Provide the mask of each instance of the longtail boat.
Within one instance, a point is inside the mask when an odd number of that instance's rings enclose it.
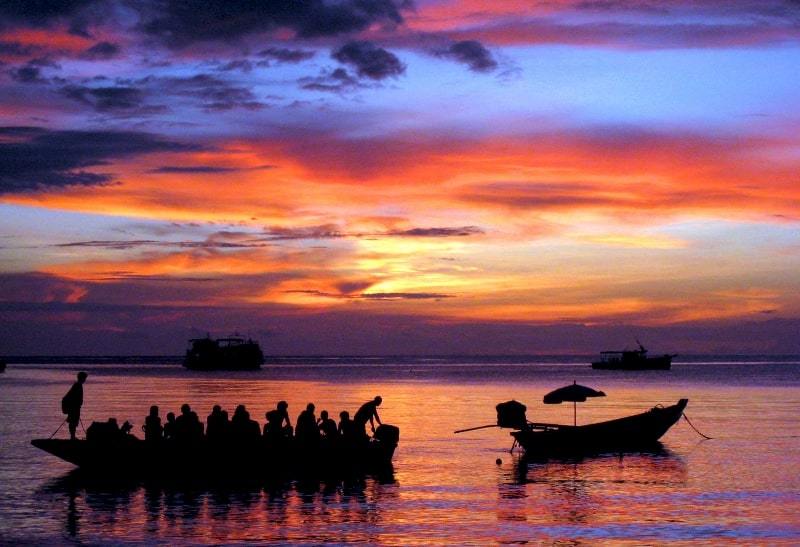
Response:
[[[32,445],[86,471],[96,473],[142,477],[201,475],[205,477],[244,476],[262,478],[277,476],[323,475],[327,476],[381,470],[389,467],[399,440],[399,429],[385,424],[378,428],[372,438],[359,439],[347,444],[340,442],[304,444],[293,438],[282,439],[279,443],[270,443],[263,440],[245,443],[227,442],[211,442],[203,438],[190,443],[178,443],[171,441],[154,442],[142,440],[129,433],[110,439],[85,440],[51,439],[33,439]]]
[[[584,425],[566,425],[528,422],[510,434],[529,456],[570,455],[593,454],[605,452],[633,451],[654,446],[663,435],[680,419],[689,399],[680,399],[677,404],[665,407],[657,406],[643,413],[607,421]]]

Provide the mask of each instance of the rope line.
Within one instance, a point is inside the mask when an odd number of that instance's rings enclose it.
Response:
[[[710,440],[713,438],[706,435],[701,432],[694,426],[685,413],[682,413],[683,417],[692,428],[696,432],[702,437],[708,440]]]
[[[54,437],[67,421],[66,418],[53,433],[49,438],[50,439],[52,439]]]

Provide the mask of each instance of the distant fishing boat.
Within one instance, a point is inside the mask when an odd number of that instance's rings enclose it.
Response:
[[[211,337],[191,339],[182,366],[192,370],[250,370],[259,369],[265,360],[258,342],[235,335],[227,338],[212,339]]]
[[[600,352],[600,360],[592,362],[592,369],[623,370],[670,370],[672,358],[677,354],[666,354],[655,357],[647,357],[648,350],[637,340],[640,349],[633,350],[607,351]]]

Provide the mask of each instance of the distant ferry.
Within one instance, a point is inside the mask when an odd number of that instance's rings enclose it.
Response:
[[[635,350],[609,351],[604,351],[600,353],[600,360],[592,362],[592,369],[635,370],[670,370],[672,358],[676,355],[665,354],[661,356],[653,357],[647,357],[648,350],[638,341],[639,349]]]
[[[186,368],[194,370],[252,370],[260,368],[264,361],[264,357],[259,345],[256,341],[238,336],[233,336],[225,338],[213,339],[209,337],[189,340],[190,346],[186,353],[183,364]]]

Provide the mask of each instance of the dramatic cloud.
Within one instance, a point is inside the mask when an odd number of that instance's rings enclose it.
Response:
[[[90,60],[107,60],[116,57],[120,52],[120,47],[116,44],[103,41],[105,42],[100,42],[85,50],[81,56],[83,59]]]
[[[343,93],[365,87],[358,79],[353,76],[344,68],[338,68],[328,73],[329,72],[325,72],[319,76],[301,78],[298,82],[301,88],[306,90],[336,93]]]
[[[413,228],[405,230],[393,231],[387,233],[387,235],[410,237],[462,237],[483,234],[484,230],[475,226],[464,226],[455,228],[443,227],[421,228]]]
[[[360,293],[356,294],[348,293],[341,294],[315,290],[290,290],[285,292],[289,294],[302,294],[326,298],[352,300],[392,301],[413,300],[436,300],[455,297],[453,295],[441,293],[413,292]]]
[[[0,40],[0,56],[6,57],[26,57],[31,55],[40,50],[40,48],[31,44],[26,44],[16,41],[8,41]]]
[[[85,169],[106,165],[113,160],[158,152],[174,152],[192,150],[198,147],[172,141],[149,133],[114,131],[68,131],[50,130],[34,127],[0,127],[0,193],[23,192],[51,187],[106,184],[114,180],[111,174],[91,172]]]
[[[159,174],[173,174],[177,173],[190,174],[210,174],[227,173],[239,171],[239,168],[222,167],[214,166],[196,165],[198,166],[163,166],[149,170],[148,173]]]
[[[454,43],[448,48],[436,53],[442,57],[448,57],[453,59],[468,66],[470,70],[477,72],[490,72],[497,68],[497,63],[494,59],[490,51],[479,42],[474,40],[467,40]]]
[[[92,87],[71,85],[63,87],[61,92],[66,97],[91,107],[99,112],[124,111],[139,111],[144,107],[145,99],[143,92],[139,88],[122,86],[110,87]]]
[[[155,174],[208,174],[231,173],[245,171],[249,171],[271,169],[277,167],[273,165],[261,165],[253,167],[232,167],[201,165],[188,165],[186,166],[162,166],[149,170],[148,173]]]
[[[343,233],[337,225],[324,225],[295,228],[272,227],[265,230],[268,238],[274,240],[322,239],[337,238],[346,237],[346,234]]]
[[[265,230],[268,238],[272,240],[291,240],[314,239],[349,238],[401,237],[433,238],[464,237],[482,234],[485,232],[480,228],[475,226],[450,227],[411,228],[399,230],[360,232],[349,232],[336,225],[330,224],[326,225],[292,228],[271,227]]]
[[[141,83],[147,85],[152,85],[157,88],[161,88],[167,93],[194,98],[200,101],[202,108],[211,111],[222,111],[240,108],[244,109],[255,110],[263,108],[266,104],[259,101],[253,92],[246,87],[235,85],[214,76],[202,73],[190,77],[156,78],[145,79]]]
[[[382,80],[389,77],[396,77],[404,74],[406,67],[394,54],[367,41],[354,41],[346,44],[332,53],[332,57],[342,63],[354,67],[358,76],[378,80]]]
[[[60,0],[56,1],[38,0],[4,0],[0,5],[0,22],[12,22],[34,26],[45,26],[56,20],[68,19],[77,15],[80,11],[96,2],[96,0]]]
[[[280,62],[289,63],[298,63],[310,59],[316,55],[314,51],[299,49],[294,49],[274,47],[270,47],[259,52],[259,56]]]
[[[299,37],[306,38],[337,35],[363,30],[374,24],[394,26],[403,22],[401,11],[411,5],[407,2],[397,3],[391,0],[274,0],[267,2],[255,2],[248,0],[209,0],[195,3],[167,0],[149,4],[142,11],[145,17],[144,31],[158,37],[171,46],[180,47],[202,41],[229,41],[253,34],[272,31],[283,28],[293,30]]]
[[[45,83],[47,80],[41,76],[41,70],[39,67],[28,64],[27,65],[11,70],[10,73],[11,77],[16,81],[22,83]]]
[[[437,339],[451,339],[446,351],[542,350],[552,343],[528,328],[509,338],[513,324],[540,322],[655,325],[702,319],[800,317],[798,214],[800,210],[798,106],[800,23],[797,0],[550,0],[541,2],[464,0],[388,0],[111,0],[50,2],[13,0],[0,4],[0,114],[8,127],[0,129],[0,298],[14,303],[0,321],[9,337],[61,331],[54,348],[110,348],[106,328],[136,330],[139,342],[169,331],[167,345],[201,322],[226,330],[259,322],[281,330],[283,351],[368,351],[440,348]],[[573,351],[581,330],[564,331],[554,351]]]

